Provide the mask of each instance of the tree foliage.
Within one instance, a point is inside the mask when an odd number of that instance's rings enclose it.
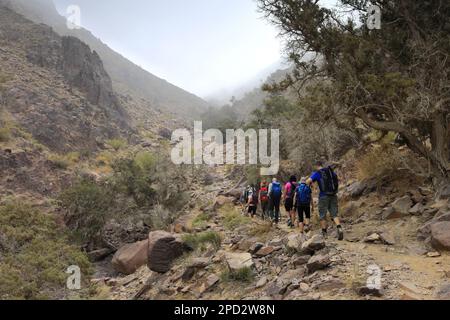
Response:
[[[324,8],[318,0],[258,0],[259,8],[271,22],[277,26],[286,42],[286,52],[296,68],[284,81],[266,87],[267,90],[278,92],[295,85],[299,88],[310,110],[319,110],[323,122],[333,122],[337,127],[354,128],[360,124],[384,132],[396,132],[404,139],[411,150],[429,160],[437,177],[449,177],[450,137],[449,115],[450,107],[450,40],[450,2],[441,0],[431,1],[401,0],[397,1],[373,0],[341,0],[338,9]],[[382,30],[369,30],[366,25],[369,14],[367,8],[372,5],[378,5],[382,14]]]

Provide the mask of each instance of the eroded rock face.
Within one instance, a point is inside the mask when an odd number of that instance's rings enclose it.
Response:
[[[314,256],[308,261],[307,266],[306,264],[309,273],[312,273],[318,270],[321,270],[326,268],[331,264],[331,260],[329,255],[327,254],[319,254]]]
[[[408,196],[404,196],[404,197],[397,199],[392,205],[393,208],[395,212],[403,216],[404,215],[409,215],[409,210],[412,208],[413,204],[413,203],[410,197]]]
[[[160,273],[166,273],[171,269],[172,263],[175,259],[179,257],[188,249],[183,242],[180,236],[176,235],[163,231],[154,231],[149,234],[148,241],[148,258],[147,265],[150,270]]]

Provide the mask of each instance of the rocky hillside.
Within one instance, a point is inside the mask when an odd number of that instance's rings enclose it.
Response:
[[[242,215],[237,200],[239,189],[235,189],[236,183],[222,167],[210,171],[215,181],[210,187],[198,186],[198,191],[193,193],[190,214],[175,222],[170,230],[150,232],[149,239],[122,247],[113,257],[112,264],[116,271],[99,273],[93,281],[101,286],[108,297],[115,299],[245,299],[269,300],[278,299],[294,300],[364,299],[398,299],[411,300],[450,299],[450,264],[448,231],[450,211],[448,189],[436,196],[426,184],[413,191],[396,184],[375,185],[373,181],[358,181],[350,176],[346,178],[340,196],[346,239],[341,242],[335,240],[334,230],[326,240],[320,234],[317,218],[313,218],[313,230],[303,237],[285,225],[286,215],[278,228],[257,218],[253,220]],[[381,287],[375,288],[369,284],[379,280]]]
[[[111,81],[98,55],[78,39],[71,37],[61,37],[46,26],[33,23],[4,6],[0,6],[0,39],[1,45],[0,56],[1,71],[3,78],[1,96],[3,112],[9,113],[17,123],[27,131],[39,142],[55,151],[66,152],[76,149],[94,150],[102,140],[110,139],[124,135],[128,136],[132,131],[129,125],[129,117],[113,91]]]
[[[0,4],[2,3],[22,14],[28,18],[38,23],[43,23],[50,26],[59,34],[63,36],[73,36],[83,41],[99,54],[104,64],[106,70],[111,77],[114,89],[121,94],[125,96],[131,96],[135,99],[143,98],[148,102],[144,111],[149,112],[159,109],[179,115],[191,117],[199,114],[205,110],[208,105],[204,100],[169,83],[142,69],[114,51],[85,29],[71,30],[66,27],[66,20],[58,14],[52,0],[0,0]]]

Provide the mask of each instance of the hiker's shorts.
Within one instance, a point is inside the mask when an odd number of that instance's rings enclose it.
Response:
[[[286,198],[285,201],[285,210],[288,212],[292,211],[294,207],[293,199],[291,198]]]
[[[320,218],[321,220],[325,220],[326,218],[327,213],[330,212],[331,216],[334,220],[338,215],[338,199],[337,195],[332,196],[330,195],[326,195],[319,198],[319,202],[318,207]]]
[[[309,204],[299,204],[297,207],[298,214],[299,220],[302,224],[303,223],[305,218],[308,219],[310,219],[311,215],[311,205]]]

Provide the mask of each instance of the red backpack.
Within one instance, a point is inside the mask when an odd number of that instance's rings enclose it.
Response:
[[[260,196],[261,202],[267,202],[269,198],[268,195],[268,188],[266,187],[261,187],[260,192]]]

